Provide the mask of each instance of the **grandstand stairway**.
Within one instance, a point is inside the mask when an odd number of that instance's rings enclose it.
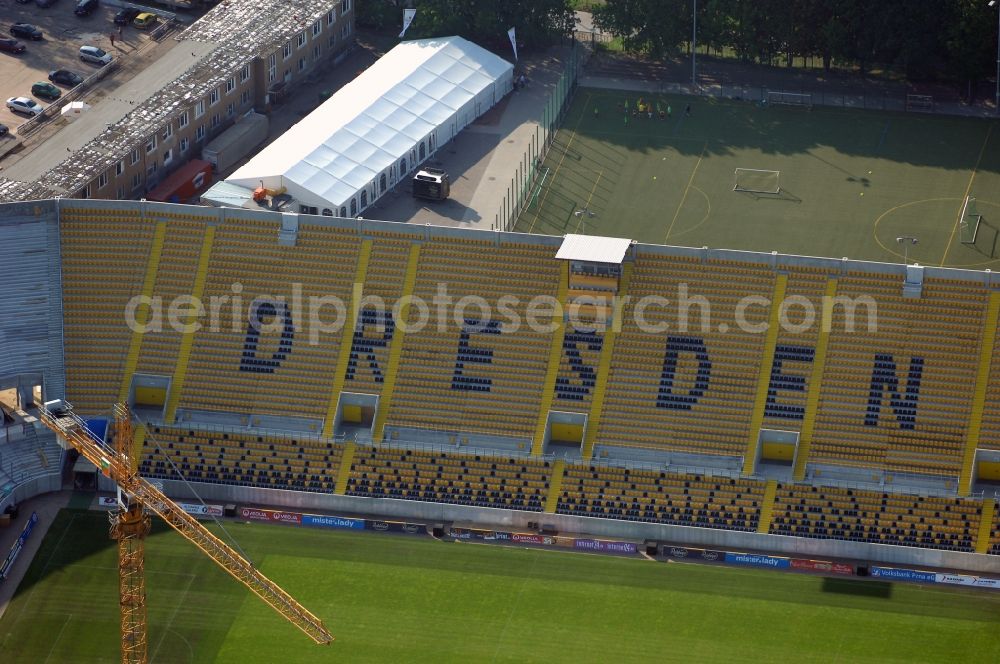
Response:
[[[549,358],[542,390],[542,399],[537,423],[532,444],[532,455],[539,455],[543,454],[545,432],[554,396],[555,387],[562,355],[566,329],[565,315],[555,321],[556,328],[553,333],[549,354]],[[566,311],[566,296],[568,288],[568,262],[564,261],[561,267],[560,282],[557,298],[563,312]]]
[[[975,552],[981,554],[988,553],[991,539],[996,509],[996,502],[994,498],[985,498],[982,503],[982,510],[975,545]]]
[[[409,323],[410,299],[413,294],[421,250],[421,245],[413,244],[410,248],[408,261],[401,296],[403,304],[400,310],[399,319],[405,323],[397,326],[390,351],[380,400],[375,420],[373,424],[373,441],[377,443],[382,440],[399,372],[400,360],[402,355],[405,338],[405,325]]]
[[[619,289],[611,324],[606,330],[595,382],[590,410],[582,448],[582,458],[586,461],[592,457],[602,418],[606,391],[610,374],[616,339],[622,326],[623,307],[621,303],[628,299],[633,269],[633,263],[623,263]]]
[[[190,328],[183,333],[178,353],[177,362],[165,408],[164,421],[170,423],[174,421],[178,404],[184,387],[195,334],[193,312],[187,323]],[[216,231],[214,226],[206,227],[191,296],[197,301],[202,300],[209,267],[209,263]]]
[[[564,459],[557,459],[553,464],[549,490],[544,509],[545,513],[555,513],[557,509],[566,465]]]
[[[766,485],[763,498],[761,502],[761,507],[757,531],[758,533],[765,534],[769,532],[771,524],[777,488],[777,480],[769,480]]]
[[[141,326],[145,326],[149,322],[150,307],[148,303],[153,296],[159,265],[167,231],[167,222],[159,220],[156,224],[141,293],[145,301],[140,304],[135,314],[136,323]],[[132,378],[138,364],[144,333],[138,328],[133,331],[129,344],[122,377],[122,383],[118,397],[118,403],[125,403],[128,399]]]
[[[761,354],[759,373],[755,400],[750,422],[750,428],[746,450],[744,454],[743,475],[749,475],[753,474],[756,461],[758,443],[760,431],[764,418],[777,340],[780,327],[779,322],[779,315],[781,306],[784,301],[788,278],[787,274],[779,274],[775,280],[774,291],[771,300],[771,308],[763,350]]]
[[[1000,292],[994,291],[990,293],[982,342],[980,348],[980,355],[974,391],[972,407],[959,479],[958,495],[969,495],[973,480],[973,466],[976,450],[979,444],[985,404],[996,339],[996,330],[1000,313]]]
[[[821,326],[814,354],[810,375],[805,409],[793,471],[793,480],[800,481],[804,479],[819,405],[823,374],[827,356],[832,319],[832,304],[837,292],[837,280],[832,278],[826,284],[825,295],[822,305]]]
[[[343,390],[350,357],[350,351],[357,320],[360,313],[360,302],[353,299],[362,297],[363,292],[359,289],[352,293],[351,308],[344,322],[338,359],[334,375],[334,382],[330,392],[329,403],[324,421],[323,432],[324,437],[332,437],[340,395]],[[372,251],[372,240],[366,239],[361,244],[353,283],[363,287]]]
[[[356,443],[353,441],[347,441],[342,455],[334,492],[336,495],[344,495],[347,489],[350,474],[356,451]]]

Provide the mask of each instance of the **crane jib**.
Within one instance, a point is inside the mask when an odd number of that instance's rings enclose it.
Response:
[[[132,548],[131,557],[142,556],[142,529],[127,527],[127,518],[136,519],[145,508],[153,512],[286,619],[304,632],[318,644],[329,644],[334,639],[320,619],[311,613],[289,594],[260,572],[237,551],[221,540],[157,488],[135,472],[129,455],[132,449],[132,415],[127,405],[117,403],[114,408],[116,423],[116,446],[112,447],[89,429],[84,421],[72,412],[72,406],[62,400],[56,400],[39,407],[40,421],[113,480],[130,498],[128,511],[120,511],[112,527],[123,547],[126,540]],[[122,652],[124,661],[145,661],[144,591],[140,589],[143,619],[127,628],[123,619]],[[141,652],[134,649],[136,642],[144,644]],[[123,618],[126,607],[123,596]]]

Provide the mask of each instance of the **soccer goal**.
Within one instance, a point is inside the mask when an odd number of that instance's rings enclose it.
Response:
[[[906,99],[906,111],[915,111],[932,112],[934,109],[934,98],[930,95],[923,95],[907,94]]]
[[[781,193],[780,182],[780,171],[772,170],[767,170],[736,168],[734,176],[734,191],[764,194],[777,194]]]
[[[975,198],[971,196],[967,196],[964,202],[962,211],[959,223],[961,240],[962,244],[975,244],[982,216],[978,213]]]
[[[808,93],[798,93],[778,91],[768,91],[766,101],[768,105],[784,105],[811,108],[813,104],[812,99],[812,95]]]
[[[549,176],[550,170],[548,167],[542,166],[537,175],[538,182],[529,198],[527,209],[537,208],[541,192]]]

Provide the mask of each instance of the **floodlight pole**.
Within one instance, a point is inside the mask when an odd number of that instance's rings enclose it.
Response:
[[[903,245],[904,251],[904,265],[908,265],[908,250],[910,246],[918,244],[918,240],[916,237],[908,236],[901,236],[896,238],[897,243]]]
[[[697,0],[693,0],[692,27],[692,41],[691,45],[692,55],[692,93],[693,95],[697,86],[696,79],[696,45],[697,23]],[[1000,59],[998,59],[998,66],[1000,66]]]

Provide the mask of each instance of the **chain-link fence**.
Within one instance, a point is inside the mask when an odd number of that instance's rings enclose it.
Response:
[[[512,231],[520,213],[535,194],[535,189],[541,186],[545,172],[542,164],[549,148],[568,111],[586,56],[578,41],[574,39],[568,51],[568,55],[561,75],[544,104],[540,121],[528,146],[516,166],[492,226],[494,230]]]

